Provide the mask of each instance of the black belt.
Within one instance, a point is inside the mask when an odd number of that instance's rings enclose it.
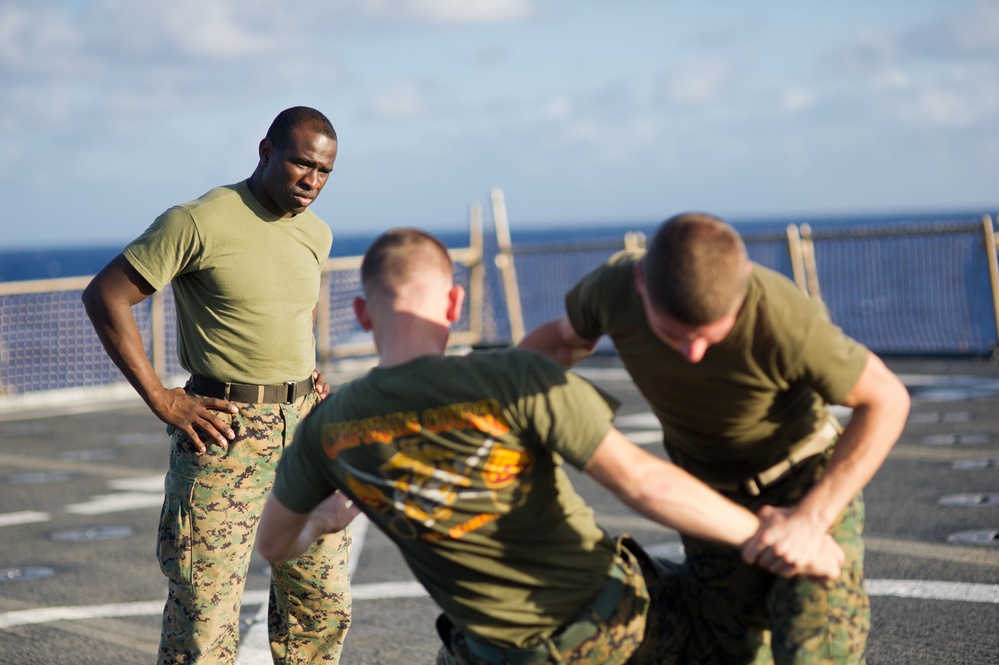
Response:
[[[223,399],[230,401],[249,403],[291,403],[312,391],[314,386],[313,376],[297,382],[290,382],[274,385],[252,385],[233,383],[228,383],[197,375],[193,375],[190,380],[189,387],[192,392],[202,396]]]

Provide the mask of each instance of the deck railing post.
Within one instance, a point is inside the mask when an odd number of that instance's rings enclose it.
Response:
[[[822,301],[816,262],[814,251],[814,243],[811,232],[811,228],[809,224],[802,224],[800,228],[802,243],[802,255],[808,295],[813,299],[820,302]]]
[[[806,278],[801,236],[797,225],[793,224],[789,224],[786,229],[788,243],[788,247],[791,263],[793,277],[796,284],[804,293],[808,294],[808,286]]]
[[[485,281],[484,252],[484,238],[482,205],[477,202],[470,205],[469,218],[469,245],[478,256],[470,266],[469,283],[469,328],[475,344],[481,343],[484,335]]]
[[[992,216],[984,215],[982,220],[985,240],[985,246],[988,262],[997,336],[997,346],[993,350],[993,359],[999,359],[999,259],[997,255],[996,235],[994,230]]]
[[[500,272],[506,301],[508,317],[510,324],[512,343],[516,344],[524,337],[525,331],[521,303],[514,264],[510,231],[503,191],[499,188],[494,188],[491,193],[494,224],[497,238],[498,252],[495,259],[496,265]]]

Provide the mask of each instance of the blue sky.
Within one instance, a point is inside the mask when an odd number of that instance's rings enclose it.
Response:
[[[0,247],[120,244],[138,235],[163,208],[248,176],[256,162],[256,146],[276,112],[298,103],[317,107],[330,117],[340,136],[339,156],[330,183],[314,207],[338,233],[371,233],[400,224],[448,231],[463,227],[470,202],[487,204],[490,188],[503,187],[513,228],[652,223],[687,208],[707,210],[735,220],[948,210],[999,211],[999,0],[776,1],[692,0],[178,0],[157,3],[121,0],[0,0],[0,182],[5,204]]]

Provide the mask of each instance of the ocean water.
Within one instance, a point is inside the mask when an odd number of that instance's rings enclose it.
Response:
[[[124,243],[117,245],[64,247],[56,244],[28,248],[4,249],[0,244],[0,282],[93,275],[121,251]],[[864,227],[960,220],[979,220],[984,212],[964,210],[921,213],[907,213],[827,217],[732,220],[733,225],[745,235],[781,232],[791,223],[809,223],[813,229]],[[586,222],[573,226],[518,225],[514,219],[511,223],[511,234],[514,244],[538,244],[618,238],[628,231],[640,231],[650,236],[660,220],[617,221],[608,223]],[[335,229],[332,256],[360,256],[377,234],[339,234]],[[444,231],[434,233],[451,248],[468,245],[468,231]]]

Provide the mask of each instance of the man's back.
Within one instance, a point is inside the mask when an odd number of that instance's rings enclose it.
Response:
[[[325,458],[331,461],[320,470],[313,465],[291,465],[309,454],[305,449],[282,466],[279,498],[289,507],[316,501],[287,488],[340,486],[378,510],[371,515],[402,550],[410,566],[455,623],[477,634],[516,644],[564,622],[604,584],[614,547],[569,483],[558,457],[582,467],[608,430],[612,411],[594,389],[534,353],[513,350],[473,354],[467,357],[425,356],[395,367],[379,369],[333,393],[304,425],[296,445],[312,446],[310,459]]]

